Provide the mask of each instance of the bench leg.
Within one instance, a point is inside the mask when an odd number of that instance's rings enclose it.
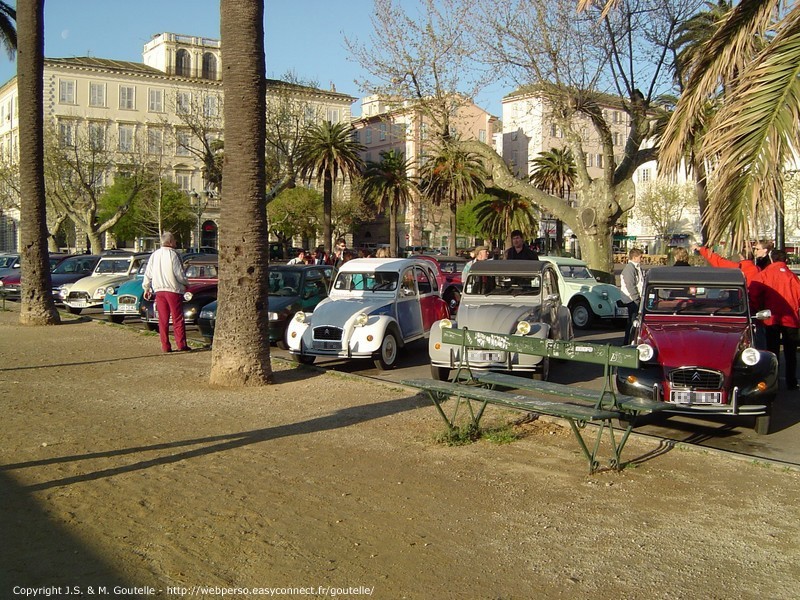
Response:
[[[599,453],[600,446],[605,431],[608,430],[610,440],[612,457],[609,462],[609,466],[615,470],[620,471],[622,467],[620,455],[630,433],[631,427],[628,428],[619,443],[617,445],[613,427],[610,420],[604,420],[600,422],[592,450],[590,450],[583,437],[580,430],[585,428],[586,422],[579,422],[574,419],[568,419],[573,432],[589,465],[589,473],[592,474],[598,470],[600,464],[597,458]]]
[[[427,392],[433,402],[438,412],[447,425],[450,431],[457,429],[456,422],[459,410],[462,404],[466,404],[468,408],[470,424],[477,429],[488,402],[480,402],[480,407],[476,413],[470,400],[465,398],[455,398],[455,405],[451,416],[447,415],[441,405],[441,403],[448,399],[450,396],[436,392]]]

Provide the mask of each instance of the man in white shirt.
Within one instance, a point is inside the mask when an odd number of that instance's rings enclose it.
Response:
[[[623,269],[620,278],[620,288],[622,295],[622,300],[628,310],[628,321],[624,337],[624,345],[629,344],[633,322],[635,317],[638,312],[643,290],[643,276],[640,263],[643,253],[639,248],[632,248],[629,253],[629,258],[627,263]]]
[[[161,236],[161,248],[152,253],[147,264],[142,285],[146,295],[155,293],[155,307],[158,313],[160,339],[163,353],[172,352],[169,337],[169,325],[171,316],[175,340],[178,351],[190,351],[186,338],[183,308],[183,296],[189,283],[184,272],[184,268],[176,248],[176,242],[172,232],[164,231]]]

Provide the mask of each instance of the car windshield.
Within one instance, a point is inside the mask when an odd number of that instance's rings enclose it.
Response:
[[[396,291],[399,278],[398,272],[384,272],[378,271],[376,272],[355,272],[339,273],[334,284],[334,290],[339,291],[369,291],[373,292],[386,291]]]
[[[53,271],[53,274],[89,274],[96,263],[96,259],[81,257],[67,259],[58,264]]]
[[[562,276],[565,280],[574,279],[594,279],[594,277],[585,265],[559,265],[559,270]]]
[[[286,296],[297,295],[300,287],[300,282],[301,276],[300,272],[294,271],[284,271],[277,270],[269,272],[269,288],[270,294],[278,296]]]
[[[465,291],[469,295],[475,295],[492,296],[501,295],[518,296],[522,295],[529,296],[537,296],[541,290],[541,279],[539,275],[534,276],[478,275],[470,274]]]
[[[648,287],[645,296],[645,308],[648,313],[700,315],[745,315],[747,309],[745,287],[697,286],[654,285]]]
[[[129,258],[123,259],[102,259],[98,264],[95,272],[99,274],[126,274],[130,266],[131,262]]]
[[[10,268],[14,266],[19,257],[15,255],[10,255],[8,256],[0,256],[0,268]]]
[[[191,263],[186,267],[185,274],[188,279],[214,279],[218,277],[217,269],[217,265],[205,263]]]
[[[452,261],[440,260],[439,263],[442,270],[447,273],[458,273],[462,272],[466,262],[456,261]]]

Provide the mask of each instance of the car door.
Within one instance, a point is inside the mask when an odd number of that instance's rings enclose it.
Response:
[[[402,273],[396,302],[398,322],[402,336],[406,340],[423,334],[423,325],[422,314],[420,306],[420,298],[418,290],[415,270],[415,266],[409,266]]]
[[[424,332],[428,332],[433,324],[435,322],[447,315],[442,315],[443,303],[440,297],[437,287],[437,281],[433,273],[429,270],[416,267],[416,277],[418,290],[420,297],[420,308],[422,316],[422,324]]]
[[[558,312],[560,305],[560,297],[557,277],[552,268],[548,267],[543,270],[542,276],[542,302],[541,317],[542,321],[548,324],[553,328],[558,328]]]

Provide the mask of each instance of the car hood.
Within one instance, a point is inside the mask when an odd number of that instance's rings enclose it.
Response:
[[[117,291],[117,295],[123,295],[123,294],[139,296],[143,295],[143,290],[142,286],[143,276],[137,275],[134,279],[125,281],[120,285]]]
[[[51,283],[53,288],[57,288],[62,285],[66,284],[70,284],[78,281],[88,276],[84,274],[64,273],[66,274],[51,274]]]
[[[585,294],[592,293],[599,295],[606,291],[610,301],[614,302],[621,297],[621,291],[615,286],[610,284],[600,283],[592,279],[565,279],[564,284],[567,292],[566,296],[569,297],[577,293]]]
[[[268,308],[270,312],[280,312],[284,310],[288,307],[300,301],[300,297],[297,295],[277,296],[271,295],[268,298]]]
[[[514,331],[517,323],[521,320],[527,320],[535,323],[540,320],[540,310],[539,306],[504,304],[466,304],[462,303],[458,310],[457,323],[459,328],[468,328],[472,330],[483,331],[495,333],[509,333]]]
[[[92,293],[98,288],[117,284],[126,281],[131,277],[128,275],[110,274],[108,275],[88,276],[75,282],[70,289],[71,292],[77,292],[84,291]]]
[[[343,326],[349,318],[358,313],[363,312],[370,315],[392,314],[392,309],[394,302],[394,297],[389,298],[385,297],[332,300],[328,298],[319,303],[311,315],[314,326],[325,324],[339,326]]]
[[[659,323],[646,323],[643,338],[650,341],[656,350],[656,360],[663,365],[670,367],[685,366],[700,366],[722,370],[728,372],[735,356],[747,333],[747,324],[715,324],[705,323],[701,325],[680,323],[663,324]]]

